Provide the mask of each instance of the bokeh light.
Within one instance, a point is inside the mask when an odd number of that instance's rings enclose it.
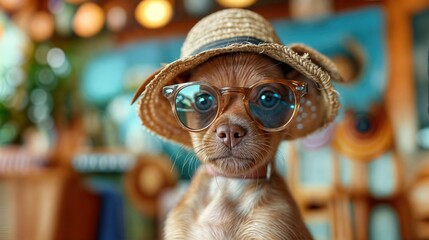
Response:
[[[48,119],[50,115],[50,110],[51,110],[48,105],[44,104],[45,105],[34,105],[30,107],[27,113],[28,113],[28,118],[34,123],[40,123]]]
[[[0,104],[12,111],[21,109],[25,100],[20,87],[21,85],[25,84],[26,78],[26,74],[23,68],[25,61],[25,54],[29,47],[29,42],[24,32],[21,31],[13,22],[9,22],[6,16],[0,12],[0,24],[3,24],[4,30],[2,37],[0,37]],[[6,121],[3,117],[0,121]],[[12,139],[14,138],[7,138]]]
[[[37,63],[42,64],[47,64],[47,55],[50,49],[50,46],[46,44],[41,44],[35,49],[35,53],[34,56]]]
[[[57,14],[64,8],[65,4],[63,1],[55,0],[47,0],[47,6],[50,12],[54,14]]]
[[[35,89],[31,92],[30,99],[32,103],[32,104],[37,105],[42,105],[47,103],[48,99],[48,94],[45,89],[40,88],[36,88],[38,89]]]
[[[61,4],[58,8],[54,10],[55,18],[55,25],[57,34],[64,36],[68,36],[71,35],[72,31],[73,23],[73,18],[75,15],[76,10],[76,6],[71,4]]]
[[[138,182],[139,188],[143,193],[144,195],[149,196],[155,196],[162,188],[165,183],[164,182],[164,178],[162,173],[158,167],[149,165],[142,169],[138,177]]]
[[[423,148],[425,149],[429,149],[429,127],[427,127],[420,130],[419,131],[417,136],[419,145]]]
[[[24,70],[20,67],[14,66],[15,67],[11,67],[6,71],[5,76],[6,83],[11,86],[15,88],[24,82],[25,78],[25,74]]]
[[[0,40],[3,36],[4,30],[4,25],[1,21],[0,23]]]
[[[14,122],[7,122],[1,127],[0,128],[0,144],[4,144],[9,142],[16,138],[18,133],[18,128]]]
[[[53,72],[50,68],[46,67],[47,68],[43,68],[38,71],[37,74],[36,80],[38,85],[47,89],[54,89],[57,84],[56,77]]]
[[[61,49],[57,48],[53,48],[48,52],[47,57],[47,61],[49,65],[53,68],[60,68],[65,62],[65,55],[63,51]]]
[[[214,6],[214,1],[210,0],[184,0],[183,3],[186,10],[188,12],[192,15],[195,16],[202,16],[208,14],[210,11]]]
[[[8,68],[14,66],[21,66],[25,61],[25,53],[29,47],[30,43],[29,39],[21,29],[12,22],[9,22],[6,16],[5,17],[0,10],[0,23],[4,24],[4,28],[3,37],[0,38],[0,68]],[[0,73],[0,79],[3,77]]]
[[[137,21],[143,26],[149,28],[159,28],[166,25],[171,19],[173,14],[173,8],[171,2],[167,0],[142,0],[138,5],[135,11],[135,16]]]
[[[255,0],[217,0],[217,2],[221,5],[225,7],[232,8],[243,8],[248,7],[252,5],[257,1]]]
[[[23,6],[27,1],[28,0],[0,0],[0,9],[3,9],[7,11],[13,11],[17,10]]]
[[[74,32],[78,35],[82,37],[90,37],[96,34],[101,30],[104,25],[105,16],[102,8],[94,3],[89,2],[83,4],[79,7],[73,20],[73,26]]]
[[[127,14],[124,8],[119,6],[114,6],[108,10],[107,15],[107,24],[108,28],[112,31],[118,31],[122,29],[125,25],[127,21]]]
[[[69,63],[63,50],[59,48],[53,48],[48,51],[47,56],[47,62],[48,64],[56,75],[60,76],[64,76],[68,75],[71,70],[70,64]]]
[[[331,13],[332,9],[332,6],[331,1],[309,0],[291,0],[289,3],[291,15],[292,18],[299,19],[312,19],[327,16]]]
[[[54,20],[52,15],[46,12],[38,12],[34,14],[29,22],[27,30],[30,36],[36,41],[42,41],[46,40],[51,37],[54,31]]]

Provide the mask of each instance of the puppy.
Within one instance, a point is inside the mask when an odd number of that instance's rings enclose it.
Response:
[[[274,161],[278,145],[288,132],[287,128],[281,131],[269,132],[262,130],[258,125],[249,115],[240,93],[223,96],[223,107],[214,122],[208,127],[201,131],[190,132],[193,145],[196,155],[202,164],[196,172],[188,190],[185,195],[175,208],[171,210],[165,224],[164,235],[165,239],[292,239],[312,239],[301,217],[295,202],[290,193],[284,179],[276,171]],[[287,66],[281,67],[277,62],[261,54],[251,53],[232,53],[215,56],[199,66],[190,73],[187,82],[205,82],[219,89],[227,87],[248,87],[254,84],[267,79],[285,79],[298,73]]]

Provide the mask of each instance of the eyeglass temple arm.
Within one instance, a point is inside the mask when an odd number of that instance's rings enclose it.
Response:
[[[180,83],[185,83],[185,82],[181,77],[177,76],[176,79],[179,83],[177,84],[166,86],[164,86],[162,90],[163,96],[167,98],[171,98],[172,95],[175,91]]]
[[[291,83],[295,86],[295,90],[296,90],[301,93],[301,96],[306,95],[308,92],[308,84],[304,82],[300,82],[298,83]]]
[[[163,96],[167,98],[171,98],[172,95],[177,87],[178,86],[172,85],[170,86],[164,86],[162,90],[162,92]]]

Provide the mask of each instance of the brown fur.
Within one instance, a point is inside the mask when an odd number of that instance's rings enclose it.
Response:
[[[286,132],[267,133],[259,129],[247,114],[240,95],[232,95],[227,106],[215,122],[207,129],[201,132],[191,133],[194,149],[202,164],[196,173],[187,192],[184,197],[170,213],[166,223],[164,239],[306,239],[312,239],[303,222],[296,205],[283,179],[273,168],[270,179],[241,179],[236,177],[248,175],[270,162],[274,164],[275,153]],[[203,64],[192,73],[189,81],[205,81],[219,88],[230,86],[243,86],[247,87],[262,80],[272,78],[285,78],[282,70],[274,61],[261,55],[249,53],[223,55],[216,57]],[[237,125],[245,129],[246,133],[239,144],[234,147],[230,148],[216,137],[216,130],[220,125]],[[214,176],[208,173],[208,166],[223,176]]]

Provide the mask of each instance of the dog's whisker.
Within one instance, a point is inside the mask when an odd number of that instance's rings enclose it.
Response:
[[[181,157],[182,153],[183,155],[185,151],[183,148],[179,148],[172,157],[173,158],[173,162],[171,167],[170,172],[173,172],[175,168],[177,160]]]
[[[181,169],[181,173],[183,174],[186,166],[187,164],[190,165],[190,161],[192,161],[194,157],[194,155],[190,152],[188,152],[185,157],[184,162]],[[190,170],[188,166],[188,176],[190,179],[191,175]]]
[[[191,156],[189,159],[188,169],[187,170],[189,177],[190,178],[192,177],[191,170],[195,168],[195,164],[197,161],[195,157],[196,156]]]

